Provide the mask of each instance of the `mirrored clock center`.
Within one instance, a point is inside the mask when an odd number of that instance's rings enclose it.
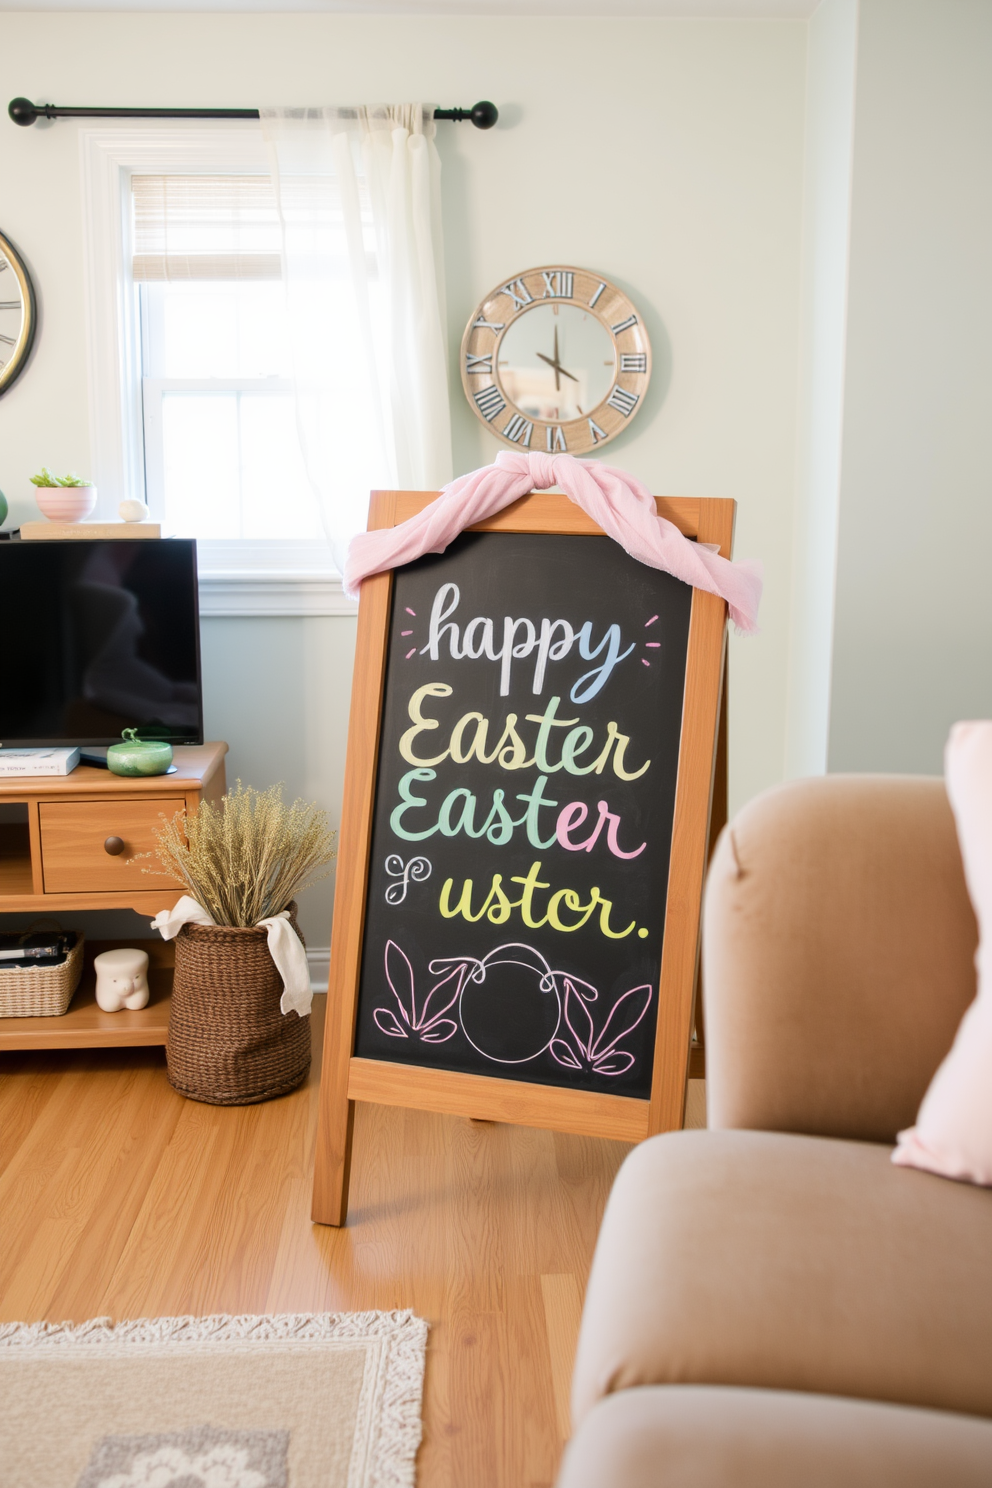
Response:
[[[565,422],[585,417],[607,397],[616,377],[616,360],[612,338],[602,322],[594,315],[574,305],[540,301],[522,313],[509,325],[497,349],[499,381],[513,405],[531,418],[543,421]]]

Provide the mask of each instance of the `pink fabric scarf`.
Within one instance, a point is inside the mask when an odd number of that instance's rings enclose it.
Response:
[[[556,485],[633,558],[727,601],[730,616],[740,634],[755,634],[762,586],[761,565],[750,560],[731,562],[705,545],[689,541],[671,522],[657,515],[654,498],[635,477],[597,461],[581,461],[568,455],[500,451],[494,463],[449,482],[435,501],[398,526],[357,535],[350,544],[344,579],[345,592],[354,599],[364,578],[410,562],[426,553],[442,553],[460,532],[487,518],[533,490],[546,490]]]

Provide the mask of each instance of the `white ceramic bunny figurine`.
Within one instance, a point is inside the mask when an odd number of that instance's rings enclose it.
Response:
[[[147,972],[149,958],[147,953],[138,949],[122,948],[101,953],[93,959],[96,973],[96,999],[99,1007],[106,1012],[115,1012],[123,1009],[136,1010],[146,1006],[149,999]]]

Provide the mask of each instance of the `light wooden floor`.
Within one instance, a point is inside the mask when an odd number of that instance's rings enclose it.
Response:
[[[552,1483],[568,1425],[568,1389],[581,1302],[603,1205],[626,1148],[609,1142],[379,1107],[358,1106],[350,1224],[341,1232],[311,1225],[309,1216],[316,1080],[292,1096],[257,1107],[221,1109],[185,1101],[167,1085],[162,1051],[139,1049],[0,1056],[0,1320],[73,1320],[108,1314],[113,1319],[180,1314],[411,1308],[431,1322],[418,1488],[535,1488]],[[702,1082],[692,1082],[687,1124],[703,1125]]]

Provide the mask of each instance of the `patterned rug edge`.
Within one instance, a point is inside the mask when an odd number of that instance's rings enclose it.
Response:
[[[376,1341],[385,1345],[385,1366],[379,1398],[380,1414],[376,1436],[375,1469],[369,1488],[414,1488],[416,1455],[423,1434],[421,1417],[428,1323],[409,1310],[353,1313],[295,1313],[291,1314],[186,1316],[127,1320],[114,1324],[106,1316],[79,1323],[0,1323],[0,1351],[56,1354],[64,1348],[131,1345],[204,1346],[227,1342],[278,1342]]]

